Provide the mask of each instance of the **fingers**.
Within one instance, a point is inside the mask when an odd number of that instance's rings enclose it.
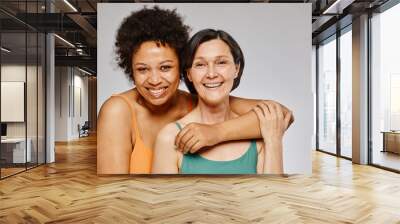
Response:
[[[269,104],[267,104],[263,102],[260,103],[256,105],[258,106],[256,107],[260,108],[264,116],[265,117],[269,117],[271,113],[271,111],[268,105]]]
[[[187,145],[188,141],[190,141],[195,135],[196,131],[195,127],[197,126],[193,123],[191,123],[187,125],[180,131],[175,139],[175,144],[178,150],[182,152],[186,151],[188,151],[184,148],[188,146]]]
[[[261,127],[267,124],[272,125],[271,127],[277,127],[275,128],[286,130],[290,124],[291,117],[292,117],[290,113],[289,112],[285,114],[284,115],[283,109],[281,105],[275,102],[269,102],[271,101],[266,102],[265,101],[261,102],[254,108],[253,109],[259,119]]]
[[[201,144],[201,141],[197,141],[191,148],[190,152],[193,153],[195,153],[201,149],[205,147],[205,145]]]
[[[191,141],[189,140],[195,136],[193,135],[191,130],[188,130],[182,137],[179,143],[178,148],[178,149],[183,150],[188,141]]]
[[[186,134],[186,136],[188,136],[185,140],[185,141],[181,143],[181,147],[179,147],[180,151],[184,153],[186,153],[190,150],[189,146],[191,146],[196,139],[194,135],[190,134]]]
[[[204,147],[204,144],[201,143],[201,140],[195,137],[193,137],[186,143],[183,149],[182,153],[186,154],[187,153],[195,153],[199,150]]]
[[[263,121],[264,121],[265,117],[264,113],[261,108],[261,107],[256,106],[256,107],[253,108],[253,110],[256,114],[260,122]]]
[[[278,118],[278,120],[284,120],[284,115],[283,110],[280,104],[273,102],[261,102],[256,106],[261,108],[265,114],[267,118],[274,119]]]
[[[277,115],[278,119],[282,120],[284,119],[283,110],[281,106],[282,105],[277,104],[279,103],[274,103],[275,110]]]
[[[290,127],[290,126],[293,122],[294,124],[295,118],[292,112],[290,110],[290,116],[291,114],[288,127]]]
[[[277,114],[275,106],[273,103],[267,103],[269,104],[265,104],[268,108],[270,112],[270,119],[272,120],[276,120],[277,116]]]
[[[175,139],[175,147],[176,145],[179,149],[181,147],[179,147],[182,142],[183,135],[184,137],[186,133],[187,134],[190,130],[190,126],[185,126],[177,135]]]
[[[200,143],[203,138],[203,134],[199,133],[199,128],[197,123],[191,123],[184,126],[184,127],[178,134],[175,140],[176,149],[181,152],[185,154],[191,152],[195,152],[199,150],[200,148],[205,146],[206,145]]]
[[[275,108],[273,108],[273,105],[269,103],[264,102],[260,102],[262,103],[257,104],[256,108],[259,108],[261,110],[262,114],[265,119],[270,119],[271,117],[271,116],[275,115]]]
[[[284,120],[285,126],[285,130],[287,130],[291,122],[292,116],[292,112],[290,111],[286,113]]]

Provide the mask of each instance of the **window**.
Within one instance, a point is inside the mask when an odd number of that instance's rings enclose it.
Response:
[[[371,125],[372,149],[371,160],[372,164],[400,171],[400,132],[394,132],[400,129],[400,65],[399,61],[400,43],[400,32],[398,28],[400,21],[400,4],[399,4],[381,13],[373,15],[371,19],[371,36],[372,43],[371,56],[372,60],[371,69],[371,109],[370,113],[372,123]]]
[[[319,46],[318,51],[318,99],[318,149],[328,152],[336,154],[336,40],[334,35],[331,40]]]
[[[340,123],[340,144],[341,142],[340,150],[340,154],[345,157],[352,158],[352,38],[351,25],[342,32],[340,39]]]

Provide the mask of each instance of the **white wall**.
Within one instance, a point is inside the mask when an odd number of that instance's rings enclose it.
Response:
[[[86,76],[82,76],[83,73],[75,69],[74,74],[75,72],[74,79],[74,87],[75,93],[74,91],[75,96],[73,96],[74,100],[74,106],[73,110],[75,110],[75,113],[73,113],[72,126],[71,135],[72,133],[73,138],[77,138],[79,135],[78,130],[77,128],[78,124],[83,125],[85,121],[88,121],[88,77]],[[79,98],[77,90],[80,90],[80,100]],[[81,109],[81,114],[79,110],[79,109]],[[81,101],[80,103],[77,101]]]
[[[78,128],[78,124],[83,125],[88,119],[88,79],[83,73],[76,69],[71,67],[56,67],[55,96],[55,141],[67,141],[79,138]],[[79,113],[79,108],[75,105],[81,105],[82,113]],[[76,90],[80,90],[81,97],[79,98],[79,94]],[[82,103],[78,103],[80,99]]]
[[[27,76],[29,85],[27,88],[27,106],[29,107],[27,112],[28,128],[28,138],[31,133],[35,133],[36,138],[36,122],[37,118],[36,113],[37,102],[36,104],[36,87],[32,89],[32,86],[36,86],[36,80],[30,76],[32,75],[36,76],[36,66],[28,66],[16,64],[6,64],[1,66],[1,81],[10,81],[26,82],[25,77],[27,73]],[[8,137],[25,137],[25,122],[7,122],[7,133]],[[1,108],[3,110],[7,110],[11,108]],[[6,95],[1,97],[7,97]],[[24,110],[24,108],[21,109]]]
[[[316,121],[317,114],[316,107],[317,102],[316,93],[316,84],[317,86],[316,79],[316,67],[317,61],[316,52],[317,50],[315,45],[312,46],[311,63],[312,63],[311,67],[311,71],[312,77],[311,76],[312,81],[312,85],[313,101],[313,119],[315,123]],[[316,125],[314,125],[313,130],[312,142],[313,150],[316,150]]]
[[[26,68],[25,65],[14,64],[10,64],[8,65],[2,65],[1,68],[1,80],[4,81],[20,81],[25,82],[25,76],[26,72],[25,68],[29,70],[31,68]],[[12,123],[7,123],[7,137],[25,137],[25,122],[10,122]],[[3,110],[7,108],[1,108]]]
[[[68,141],[68,119],[69,115],[68,112],[69,104],[68,102],[69,98],[68,94],[69,82],[70,84],[69,78],[68,67],[55,67],[55,125],[55,141]]]
[[[311,173],[311,151],[313,147],[313,131],[315,124],[313,117],[313,95],[311,61],[311,4],[265,4],[261,3],[231,4],[193,4],[161,4],[162,8],[177,9],[177,12],[183,16],[184,22],[192,27],[192,35],[201,29],[208,28],[223,29],[232,35],[240,45],[244,53],[246,62],[240,86],[231,94],[242,97],[277,100],[292,109],[296,118],[295,124],[287,131],[284,144],[285,172],[290,173]],[[98,44],[97,64],[98,70],[98,111],[106,99],[112,94],[124,91],[132,87],[115,61],[114,47],[116,32],[122,20],[132,12],[150,4],[107,4],[99,3],[98,8]],[[186,89],[181,83],[180,89]]]

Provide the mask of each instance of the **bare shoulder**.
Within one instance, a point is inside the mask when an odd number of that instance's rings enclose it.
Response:
[[[279,102],[269,99],[253,99],[240,97],[234,96],[230,96],[230,101],[233,103],[258,103],[263,101],[266,102],[274,102],[280,104]]]
[[[254,104],[252,103],[267,102],[276,103],[282,106],[284,106],[284,105],[277,101],[270,99],[253,99],[245,98],[234,96],[230,96],[230,101],[233,103],[249,103]]]
[[[230,96],[230,102],[231,106],[235,112],[240,113],[238,114],[243,114],[247,112],[257,105],[258,103],[265,102],[270,103],[274,103],[280,106],[285,114],[291,112],[288,107],[277,101],[269,99],[250,99],[233,96]],[[294,118],[292,114],[292,119],[291,124],[294,120]]]
[[[102,106],[99,114],[97,130],[97,167],[98,173],[104,174],[129,173],[130,160],[129,160],[135,140],[131,124],[131,114],[129,106],[122,97],[110,97]]]
[[[98,135],[98,146],[103,150],[115,149],[126,146],[131,149],[132,147],[132,141],[136,140],[131,137],[134,132],[132,129],[132,118],[131,111],[128,104],[120,97],[110,97],[102,106],[98,118],[97,137]],[[108,146],[106,147],[100,147],[102,146]]]
[[[170,158],[176,158],[173,156],[177,156],[176,150],[174,144],[175,137],[177,134],[179,130],[176,126],[175,123],[169,123],[161,129],[157,136],[157,137],[154,150],[154,156],[153,169],[157,170],[158,165],[164,163],[169,160],[167,159]]]
[[[179,130],[175,122],[172,122],[163,127],[158,134],[157,138],[157,142],[162,143],[173,143],[175,139],[175,137],[179,131]]]
[[[99,114],[99,120],[110,118],[115,119],[125,119],[130,116],[130,109],[128,104],[120,97],[111,97],[105,101],[101,107]]]
[[[159,173],[157,174],[166,173],[171,174],[178,173],[178,163],[179,159],[177,151],[174,145],[174,137],[178,130],[174,123],[170,123],[161,129],[161,130],[158,134],[155,146],[155,150],[153,160],[152,169],[152,173]]]
[[[128,98],[130,100],[136,101],[138,97],[138,92],[136,88],[131,88],[133,89],[130,89],[126,91],[119,94],[118,95],[124,96]]]
[[[259,99],[251,99],[240,97],[230,95],[229,98],[230,102],[236,103],[251,102],[258,102],[261,100]]]

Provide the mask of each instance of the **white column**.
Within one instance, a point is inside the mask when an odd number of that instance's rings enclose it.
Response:
[[[50,163],[55,162],[55,147],[54,143],[55,127],[55,47],[54,34],[50,33],[46,35],[46,97],[46,163]],[[54,12],[54,7],[51,1],[46,1],[47,12]]]
[[[55,126],[55,69],[54,71],[55,65],[55,56],[54,49],[55,47],[53,34],[47,34],[46,39],[47,50],[46,54],[47,66],[47,74],[46,78],[47,90],[46,95],[47,99],[46,100],[47,104],[46,113],[47,117],[46,118],[46,128],[47,132],[46,141],[47,145],[46,152],[46,163],[50,163],[55,161],[55,148],[54,144]]]
[[[359,164],[368,164],[368,81],[368,16],[365,14],[353,20],[352,29],[352,64],[353,62],[352,71],[353,76],[352,81],[352,93],[353,97],[352,104],[352,162]]]

